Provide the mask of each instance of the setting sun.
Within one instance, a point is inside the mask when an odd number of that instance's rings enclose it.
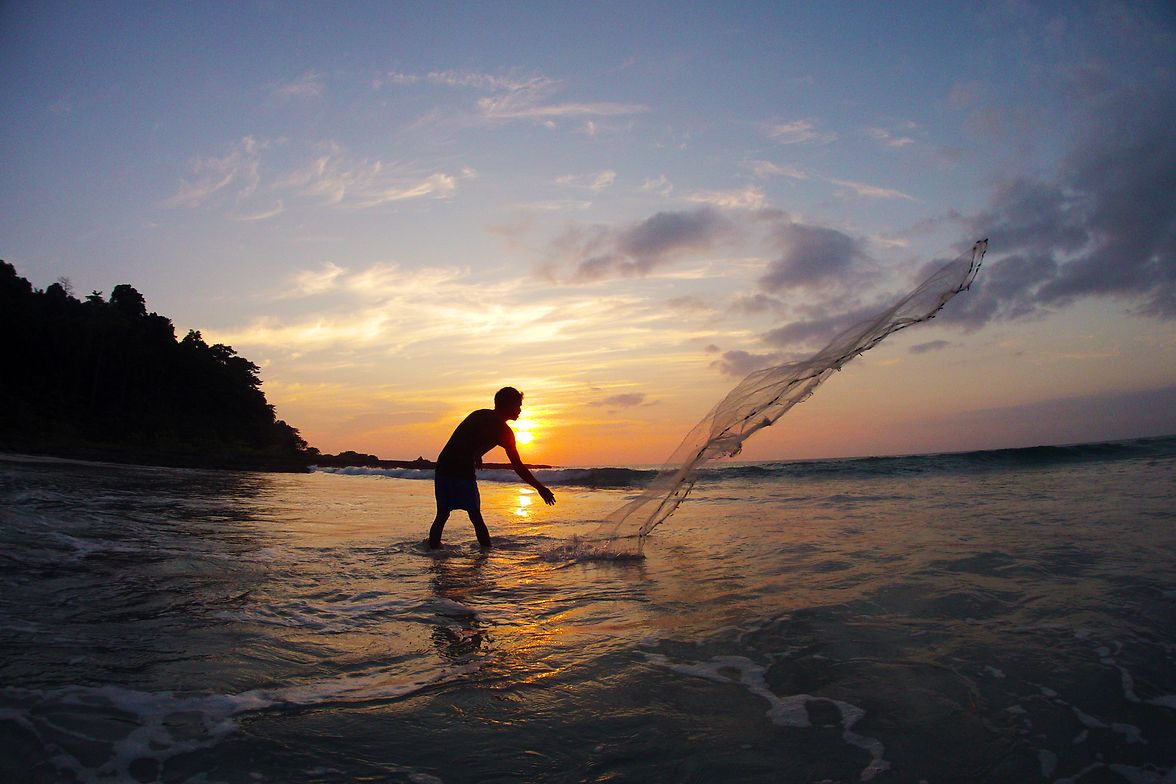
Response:
[[[528,419],[518,419],[514,425],[515,439],[518,444],[531,444],[534,440],[534,430],[537,424],[533,421]]]

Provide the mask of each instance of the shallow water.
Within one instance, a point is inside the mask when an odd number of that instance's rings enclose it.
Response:
[[[1170,439],[1083,459],[961,461],[950,456],[884,463],[832,461],[768,470],[733,469],[703,480],[680,511],[650,538],[643,560],[570,561],[556,549],[571,536],[589,531],[636,488],[557,486],[558,506],[549,510],[514,483],[482,482],[483,504],[497,547],[481,552],[461,512],[451,518],[440,555],[422,548],[432,511],[431,482],[386,476],[242,474],[0,459],[0,781],[550,781],[994,782],[1009,781],[1176,781],[1176,443]]]

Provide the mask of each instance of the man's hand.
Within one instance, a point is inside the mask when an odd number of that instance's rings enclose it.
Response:
[[[555,499],[553,493],[545,486],[540,485],[536,488],[539,495],[540,495],[547,505],[555,505]]]

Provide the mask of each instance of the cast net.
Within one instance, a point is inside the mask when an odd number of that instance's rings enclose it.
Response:
[[[613,511],[595,532],[581,540],[582,546],[600,556],[640,554],[646,537],[678,508],[694,486],[699,468],[716,459],[738,456],[745,441],[756,432],[774,424],[794,406],[808,398],[821,383],[855,357],[878,344],[890,334],[933,318],[953,296],[969,288],[977,273],[988,245],[983,239],[966,252],[936,270],[916,288],[887,309],[840,332],[829,344],[809,358],[753,371],[729,392],[688,434],[641,495]]]

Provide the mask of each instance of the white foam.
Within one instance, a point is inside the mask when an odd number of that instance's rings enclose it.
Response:
[[[1047,779],[1051,779],[1056,771],[1058,759],[1057,755],[1051,751],[1043,749],[1038,751],[1038,757],[1041,769],[1042,776]]]
[[[644,555],[639,552],[619,549],[614,540],[588,540],[574,535],[569,539],[539,553],[540,558],[549,562],[626,561],[637,561],[644,560]]]
[[[6,701],[27,707],[23,710],[8,707],[0,711],[0,721],[12,721],[32,732],[43,744],[49,760],[60,772],[69,772],[82,781],[132,780],[130,768],[137,760],[146,759],[161,763],[177,755],[213,747],[237,729],[237,717],[259,711],[341,702],[376,702],[401,699],[431,686],[463,678],[477,670],[477,665],[471,664],[408,676],[384,671],[272,688],[259,688],[236,694],[202,694],[180,695],[170,691],[148,692],[108,685],[99,687],[69,686],[51,691],[9,687],[0,691]],[[101,730],[92,735],[73,727],[66,728],[54,722],[53,716],[66,706],[84,706],[98,713],[108,712],[126,732],[120,737],[109,737],[110,722],[101,723]],[[67,748],[71,739],[110,748],[105,759],[95,766],[87,766]],[[196,717],[196,723],[172,719],[179,716]]]
[[[1176,710],[1176,695],[1162,695],[1147,699],[1148,703]]]
[[[1176,768],[1166,770],[1159,770],[1151,768],[1143,768],[1122,764],[1112,764],[1108,766],[1111,770],[1125,779],[1131,784],[1176,784]]]
[[[822,702],[834,705],[841,715],[842,737],[846,742],[865,750],[871,755],[871,762],[860,773],[860,780],[868,781],[891,766],[884,758],[884,745],[878,740],[853,732],[852,728],[865,714],[864,710],[850,703],[830,698],[801,694],[780,697],[770,690],[765,680],[766,668],[743,656],[732,655],[716,656],[707,662],[676,662],[661,654],[642,651],[643,655],[652,663],[682,674],[720,683],[739,683],[751,693],[766,700],[770,704],[766,715],[777,726],[796,728],[811,727],[807,709],[808,702]],[[731,670],[738,673],[737,680],[727,675]]]
[[[1096,762],[1089,765],[1078,772],[1074,776],[1055,780],[1053,784],[1075,784],[1088,773],[1107,766],[1100,762]]]

